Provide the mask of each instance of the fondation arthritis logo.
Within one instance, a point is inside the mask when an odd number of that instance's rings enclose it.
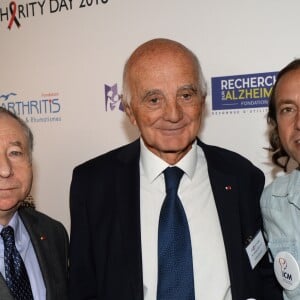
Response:
[[[109,0],[42,0],[25,2],[19,3],[21,1],[12,1],[8,2],[1,0],[0,3],[0,30],[1,28],[1,24],[6,23],[9,30],[13,29],[14,27],[19,28],[21,27],[21,23],[25,20],[37,16],[43,16],[46,14],[52,14],[71,11],[76,8],[82,9],[93,6],[97,6],[108,3]]]
[[[20,116],[27,122],[33,123],[37,123],[62,122],[61,112],[62,114],[62,102],[58,92],[50,92],[42,93],[40,96],[27,98],[21,97],[15,92],[0,92],[0,106],[5,108],[14,113]]]

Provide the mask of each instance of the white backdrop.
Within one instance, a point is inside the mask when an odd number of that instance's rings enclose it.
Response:
[[[264,171],[268,183],[272,179],[270,162],[267,152],[262,148],[268,146],[266,135],[266,108],[248,110],[244,113],[212,113],[211,82],[212,77],[277,71],[293,59],[300,56],[299,19],[300,4],[298,0],[253,0],[249,1],[193,0],[182,1],[176,0],[39,0],[18,0],[14,1],[0,0],[0,104],[14,109],[28,122],[34,133],[35,139],[34,162],[34,182],[32,193],[38,209],[63,222],[69,230],[69,189],[73,166],[134,139],[138,134],[127,121],[123,112],[118,107],[118,96],[121,92],[122,66],[130,54],[138,45],[151,38],[162,37],[174,39],[184,44],[198,55],[208,84],[207,115],[201,136],[204,142],[225,147],[243,154]],[[108,94],[105,94],[105,85],[110,86],[117,84],[117,94],[112,96],[117,106],[105,105]]]

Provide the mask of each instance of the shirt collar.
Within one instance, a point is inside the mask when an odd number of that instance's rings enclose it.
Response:
[[[26,231],[25,227],[18,213],[18,211],[16,211],[11,219],[7,225],[7,226],[11,226],[14,230],[15,243],[17,248],[19,252],[26,251],[28,248],[30,240],[30,238]],[[0,225],[0,233],[4,226],[2,225]]]
[[[13,214],[13,215],[9,222],[6,226],[4,226],[0,224],[0,230],[1,232],[3,228],[7,226],[11,226],[14,230],[15,239],[16,239],[18,235],[19,221],[19,215],[17,211]]]
[[[300,207],[300,199],[299,195],[300,191],[300,172],[299,170],[295,170],[290,174],[289,179],[290,179],[287,186],[287,191],[285,192],[289,195],[288,196],[290,202],[295,204],[299,209]]]
[[[170,165],[163,160],[152,152],[146,147],[142,138],[140,140],[141,148],[140,163],[142,164],[145,175],[149,180],[151,183]],[[175,165],[183,170],[186,175],[191,179],[194,175],[196,166],[197,158],[197,141],[195,140],[190,151]]]

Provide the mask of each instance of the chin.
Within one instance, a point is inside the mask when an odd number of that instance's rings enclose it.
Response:
[[[190,144],[186,145],[187,146],[182,146],[182,144],[176,145],[172,145],[168,144],[170,145],[165,145],[165,147],[162,147],[160,148],[162,152],[169,153],[175,153],[184,152],[190,149]]]
[[[0,200],[0,211],[6,211],[17,210],[20,204],[20,202],[19,201],[5,200]]]
[[[179,138],[172,139],[168,139],[166,138],[163,144],[165,147],[166,148],[174,149],[178,150],[182,150],[187,148],[191,146],[193,142],[185,139],[183,140]]]

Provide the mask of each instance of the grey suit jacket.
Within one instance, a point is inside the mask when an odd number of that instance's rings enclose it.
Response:
[[[68,299],[67,292],[68,268],[68,235],[63,225],[47,216],[30,208],[20,208],[18,212],[30,236],[42,273],[46,289],[46,300],[64,300]],[[9,291],[2,275],[0,273],[0,300],[14,300]]]

